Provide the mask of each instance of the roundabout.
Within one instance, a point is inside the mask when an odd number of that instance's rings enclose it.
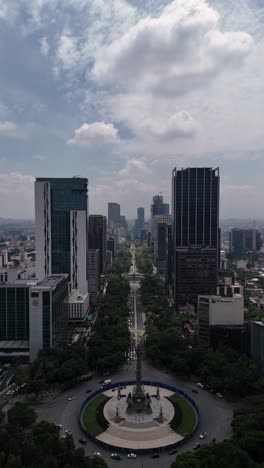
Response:
[[[138,408],[134,410],[129,407],[129,401],[137,385],[137,381],[123,381],[98,390],[88,397],[82,404],[80,414],[80,423],[83,431],[93,441],[112,449],[123,451],[144,452],[160,450],[174,446],[181,445],[193,435],[199,425],[199,411],[195,402],[184,392],[172,386],[156,382],[145,381],[141,383],[143,392],[148,396],[150,406],[142,409]]]

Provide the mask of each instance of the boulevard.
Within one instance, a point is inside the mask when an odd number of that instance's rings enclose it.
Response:
[[[200,424],[195,436],[177,449],[178,453],[192,449],[195,443],[208,443],[213,437],[218,442],[232,436],[231,423],[234,409],[236,405],[221,399],[205,390],[200,390],[196,393],[191,392],[195,387],[195,382],[181,378],[155,368],[148,362],[144,360],[142,364],[142,375],[144,380],[154,380],[169,384],[179,388],[190,395],[198,405],[200,412]],[[70,390],[59,395],[53,402],[55,406],[50,407],[49,404],[43,404],[35,405],[39,418],[62,425],[61,435],[66,429],[72,433],[75,443],[83,447],[89,456],[96,452],[100,452],[110,468],[116,466],[117,462],[110,458],[111,451],[88,440],[86,447],[80,444],[79,439],[85,437],[79,425],[79,411],[82,403],[87,396],[85,392],[89,388],[96,390],[100,386],[99,381],[103,379],[102,374],[94,377],[89,382],[83,383]],[[135,349],[136,336],[144,332],[144,314],[140,296],[140,281],[136,279],[137,272],[135,261],[135,250],[132,244],[132,264],[130,273],[131,277],[130,282],[131,290],[129,300],[130,321],[129,325],[131,336],[131,340],[126,362],[117,372],[107,376],[113,383],[129,379],[135,379],[136,354]],[[123,463],[127,466],[144,467],[169,467],[176,455],[168,455],[169,449],[153,460],[150,454],[138,455],[136,459],[129,459],[124,455]],[[199,436],[205,430],[208,438],[200,441]],[[70,396],[73,400],[69,401]]]

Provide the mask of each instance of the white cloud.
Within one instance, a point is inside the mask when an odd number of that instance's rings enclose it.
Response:
[[[33,217],[34,189],[34,177],[20,172],[12,172],[10,173],[0,173],[0,187],[1,209],[0,216],[8,217],[10,218]],[[21,207],[23,207],[23,211],[21,211]]]
[[[17,125],[13,122],[7,121],[3,121],[5,122],[0,122],[0,136],[17,136]]]
[[[80,60],[80,53],[78,49],[78,45],[77,38],[70,35],[63,34],[60,38],[57,50],[56,52],[57,62],[64,70],[70,70],[78,65]]]
[[[174,0],[171,4],[164,8],[159,17],[149,17],[142,19],[129,29],[124,35],[98,51],[92,73],[97,81],[121,83],[125,88],[128,86],[134,89],[152,90],[164,94],[182,94],[195,88],[207,84],[212,77],[226,68],[232,68],[242,61],[249,52],[252,42],[251,36],[243,32],[226,33],[219,30],[217,13],[203,0]]]
[[[85,123],[79,128],[74,131],[74,137],[70,139],[67,143],[73,145],[87,145],[93,143],[98,143],[98,144],[114,142],[118,140],[118,131],[113,124],[103,122],[94,122],[90,124]]]
[[[147,130],[154,136],[159,137],[163,139],[172,139],[180,137],[193,137],[197,129],[197,124],[189,113],[185,111],[179,111],[172,115],[167,119],[161,119],[150,116],[149,118],[142,122],[143,130]]]
[[[40,154],[36,154],[32,156],[32,159],[40,161],[43,161],[47,159],[46,156]]]
[[[40,42],[40,51],[43,56],[47,56],[49,54],[50,46],[46,37],[42,37],[39,42]]]
[[[144,161],[137,159],[129,159],[127,163],[125,168],[122,169],[118,171],[118,175],[124,177],[130,177],[136,174],[137,175],[147,175],[151,172]]]

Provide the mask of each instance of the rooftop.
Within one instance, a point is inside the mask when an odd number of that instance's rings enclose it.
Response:
[[[58,275],[53,274],[55,275],[50,275],[46,277],[42,280],[37,283],[36,286],[37,289],[51,289],[56,287],[62,280],[62,279],[66,279],[68,278],[68,274],[56,274]]]

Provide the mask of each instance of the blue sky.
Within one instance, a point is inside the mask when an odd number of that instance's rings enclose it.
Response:
[[[170,202],[171,171],[174,166],[220,166],[221,182],[221,217],[262,217],[264,158],[263,131],[264,119],[264,8],[260,0],[147,0],[0,0],[0,217],[34,217],[33,179],[38,176],[88,176],[90,213],[106,213],[107,201],[115,201],[121,204],[123,214],[134,217],[137,206],[145,206],[148,211],[154,193],[162,192],[166,200]]]

